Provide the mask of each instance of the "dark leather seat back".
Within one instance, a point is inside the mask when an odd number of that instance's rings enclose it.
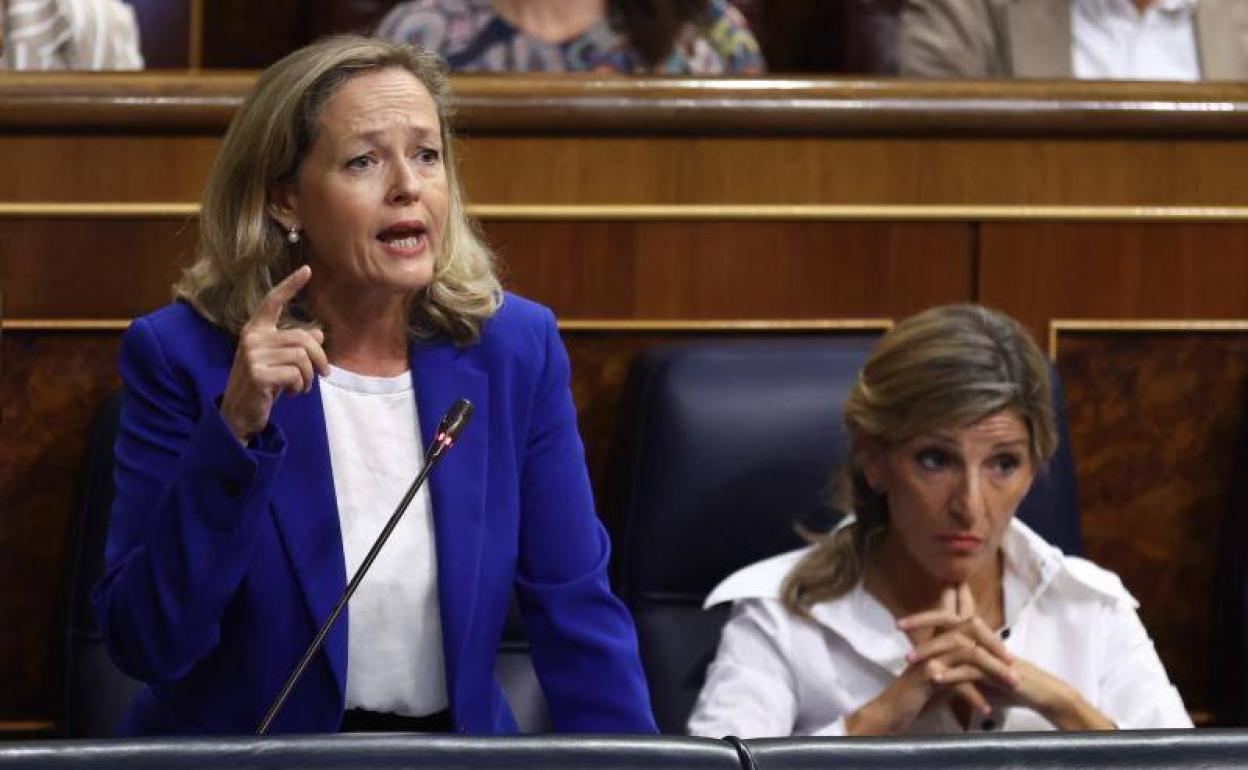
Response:
[[[95,738],[115,735],[115,730],[141,684],[120,671],[108,655],[93,615],[90,599],[91,588],[102,573],[106,539],[114,495],[113,448],[118,430],[122,393],[109,400],[96,419],[89,447],[83,495],[69,566],[64,706],[64,735],[71,738]],[[495,671],[522,732],[548,732],[551,728],[550,715],[535,672],[520,617],[513,602],[500,646]]]
[[[827,507],[828,482],[845,459],[846,442],[841,423],[841,407],[878,334],[802,338],[729,340],[655,347],[637,359],[627,387],[632,419],[631,455],[617,538],[616,583],[635,618],[656,717],[664,733],[682,733],[714,652],[729,609],[700,610],[704,598],[717,583],[742,566],[803,545],[794,528],[798,521],[815,530],[828,530],[840,516]],[[1021,517],[1067,551],[1081,552],[1072,462],[1065,447],[1051,477],[1040,480],[1019,511]]]
[[[91,588],[102,572],[105,547],[114,493],[113,470],[113,446],[117,432],[122,396],[118,394],[109,399],[99,413],[91,431],[81,504],[75,528],[69,568],[69,586],[65,670],[64,714],[64,735],[71,738],[111,737],[140,685],[117,668],[109,657],[94,618],[90,600]]]

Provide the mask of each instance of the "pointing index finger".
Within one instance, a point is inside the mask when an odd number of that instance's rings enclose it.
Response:
[[[253,320],[258,320],[269,323],[275,326],[280,319],[284,307],[307,285],[311,275],[311,268],[307,265],[303,265],[293,272],[272,288],[262,300],[253,315]]]

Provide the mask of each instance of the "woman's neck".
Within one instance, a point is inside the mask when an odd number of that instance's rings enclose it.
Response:
[[[409,369],[407,302],[401,295],[372,296],[352,293],[349,288],[330,293],[313,293],[308,297],[314,313],[323,323],[326,329],[325,351],[329,362],[337,367],[368,376],[395,376]]]
[[[496,13],[517,28],[547,43],[558,44],[575,38],[600,21],[606,14],[606,0],[490,0]]]
[[[897,619],[940,606],[942,592],[950,586],[933,579],[910,555],[898,538],[885,536],[868,557],[864,577],[864,588]],[[966,582],[975,601],[977,614],[994,629],[1004,624],[1003,567],[1003,556],[999,551],[985,568],[972,575]]]

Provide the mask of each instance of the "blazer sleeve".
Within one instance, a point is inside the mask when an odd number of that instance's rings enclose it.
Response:
[[[166,352],[185,340],[161,339],[152,323],[140,318],[122,338],[121,371],[125,387],[115,454],[115,496],[105,555],[105,571],[93,590],[93,606],[109,652],[120,669],[147,682],[175,682],[218,644],[219,622],[249,563],[259,518],[266,509],[270,486],[285,452],[285,441],[277,427],[271,425],[246,449],[233,437],[216,408],[203,408],[196,395],[191,367],[172,365]]]
[[[552,314],[546,310],[543,319],[544,362],[539,373],[520,478],[521,510],[520,537],[516,581],[517,593],[536,668],[557,730],[570,732],[657,733],[630,615],[609,587],[607,573],[610,552],[609,541],[595,511],[571,394],[569,361]]]
[[[902,77],[959,78],[1005,77],[1010,74],[1005,62],[1004,41],[1000,40],[994,24],[994,17],[986,0],[906,0],[901,13],[898,36],[898,66]]]

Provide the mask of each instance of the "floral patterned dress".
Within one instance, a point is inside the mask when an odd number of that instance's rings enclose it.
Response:
[[[452,70],[486,72],[560,72],[571,71],[700,75],[761,73],[766,68],[761,51],[743,16],[726,0],[711,0],[708,18],[702,25],[686,24],[666,59],[652,69],[608,16],[603,18],[575,38],[559,43],[548,43],[520,29],[496,13],[488,0],[414,0],[398,4],[381,22],[375,35],[390,40],[420,45],[444,56]]]

